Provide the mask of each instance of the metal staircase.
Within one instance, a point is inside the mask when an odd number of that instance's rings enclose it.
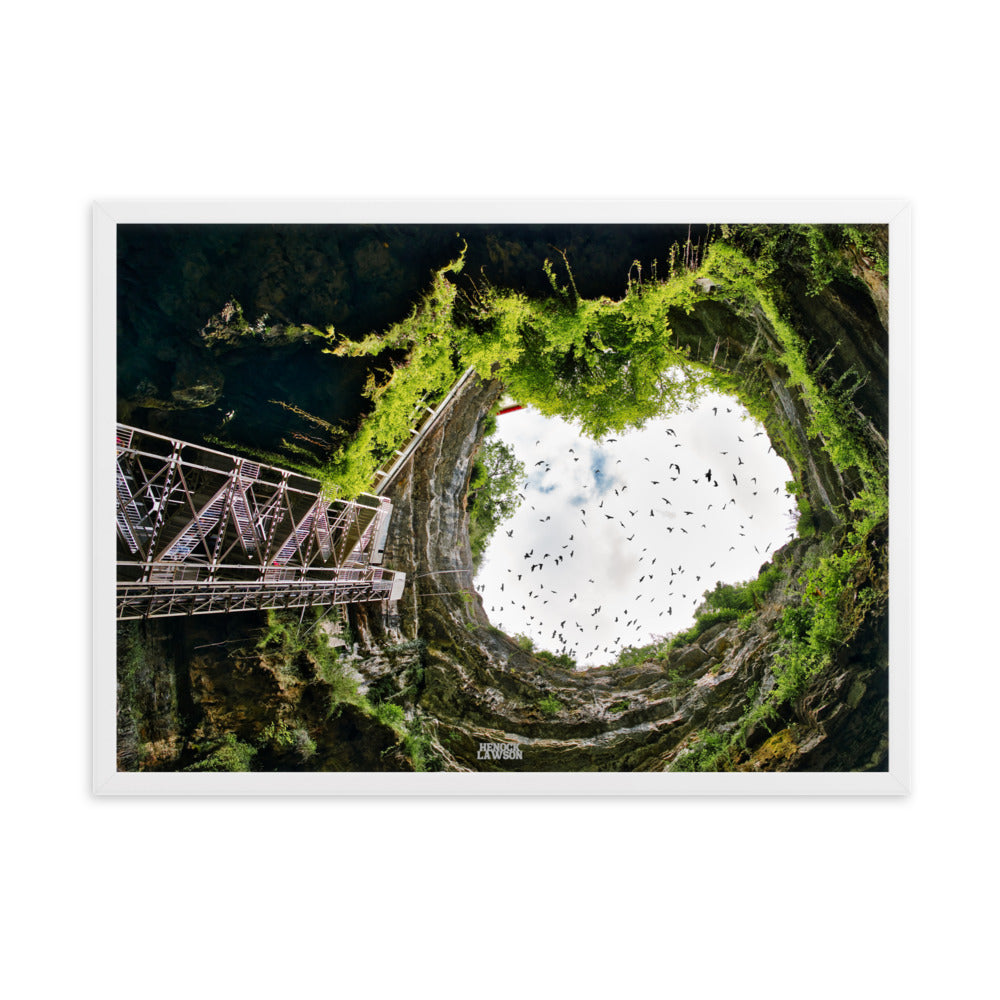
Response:
[[[169,545],[160,558],[166,560],[174,560],[183,559],[196,551],[199,541],[206,541],[209,532],[219,523],[226,505],[227,497],[230,491],[230,486],[227,482],[195,517],[180,535]]]
[[[298,474],[120,424],[116,436],[117,466],[118,618],[123,619],[390,600],[399,598],[406,576],[375,565],[375,542],[384,537],[393,506],[385,497],[363,496],[356,501],[330,500],[317,481]]]

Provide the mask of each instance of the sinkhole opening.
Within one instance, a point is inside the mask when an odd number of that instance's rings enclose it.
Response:
[[[613,663],[629,650],[668,640],[691,626],[707,592],[719,584],[753,580],[773,553],[797,534],[798,509],[788,487],[793,478],[787,463],[776,453],[765,430],[734,397],[708,393],[682,412],[596,441],[583,436],[573,424],[526,406],[502,413],[488,442],[509,452],[525,469],[517,484],[517,507],[495,529],[478,556],[475,585],[491,623],[529,649],[567,657],[581,669]]]

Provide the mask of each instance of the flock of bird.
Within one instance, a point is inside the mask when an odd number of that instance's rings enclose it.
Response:
[[[624,647],[640,645],[687,627],[704,593],[719,581],[711,572],[741,545],[753,550],[753,571],[794,531],[790,509],[778,511],[791,498],[782,485],[790,476],[783,462],[771,466],[766,496],[756,500],[765,481],[759,465],[765,431],[743,422],[710,464],[704,461],[704,446],[692,460],[672,425],[649,424],[642,458],[613,458],[618,438],[608,438],[598,446],[576,441],[559,462],[551,457],[532,458],[517,517],[497,531],[485,560],[506,564],[477,585],[492,620],[503,630],[505,622],[532,638],[535,647],[570,655],[579,665],[614,659]],[[784,539],[754,531],[754,513],[783,514]],[[527,446],[537,455],[551,456],[550,435],[546,434]],[[742,413],[737,406],[704,406],[698,415],[713,415]],[[754,449],[742,447],[760,437]]]

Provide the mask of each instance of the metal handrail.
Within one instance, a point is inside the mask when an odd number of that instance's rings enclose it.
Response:
[[[406,465],[430,430],[446,411],[456,396],[459,390],[475,373],[475,368],[471,365],[456,381],[440,403],[426,417],[419,426],[418,433],[411,438],[402,451],[398,452],[397,456],[377,484],[373,484],[374,493],[382,495],[398,472]],[[377,471],[382,471],[384,464]]]

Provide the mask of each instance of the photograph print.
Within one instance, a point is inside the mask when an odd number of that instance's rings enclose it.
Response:
[[[679,774],[727,775],[884,773],[889,770],[889,222],[730,223],[714,222],[291,223],[119,222],[114,228],[116,435],[115,772],[183,775],[194,784],[205,772],[336,773],[448,774],[645,773],[667,792]]]

